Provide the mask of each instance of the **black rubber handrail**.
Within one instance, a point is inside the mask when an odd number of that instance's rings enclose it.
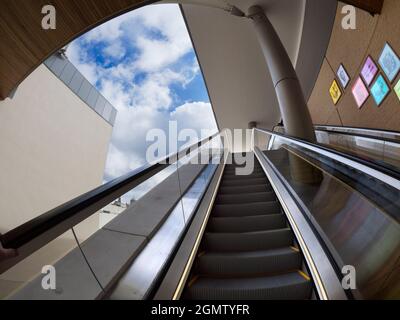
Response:
[[[331,133],[347,135],[360,137],[389,142],[397,144],[400,144],[400,137],[399,139],[395,139],[383,137],[381,137],[365,134],[353,132],[346,132],[338,130],[323,129],[322,127],[328,127],[341,129],[360,130],[367,130],[374,131],[396,135],[400,136],[400,132],[394,131],[388,131],[381,129],[364,128],[358,127],[332,126],[334,125],[314,125],[314,127],[315,131],[319,131]],[[277,126],[274,126],[272,131],[275,132],[275,128],[280,127],[280,128],[284,128],[284,127],[280,125],[275,125]]]
[[[397,135],[399,135],[400,137],[400,131],[393,130],[389,130],[376,128],[358,127],[343,126],[327,125],[315,124],[314,127],[329,127],[336,128],[340,129],[340,128],[344,129],[357,130],[373,131],[390,134]],[[339,132],[341,132],[340,130]]]
[[[387,142],[399,145],[400,148],[400,138],[399,140],[381,137],[376,137],[363,134],[359,134],[355,133],[338,131],[326,129],[315,128],[315,131],[324,132],[332,134],[340,135],[344,135],[369,139],[383,142]],[[389,170],[396,172],[400,174],[400,170],[398,170],[396,166],[390,164],[380,160],[371,158],[372,157],[366,157],[370,159],[362,158],[356,155],[352,150],[348,150],[349,154],[353,154],[354,156],[364,160],[369,161]],[[330,126],[336,128],[347,128],[352,129],[352,127],[346,127]],[[275,133],[280,133],[273,130],[277,127],[276,125],[272,131]],[[328,144],[319,144],[322,146],[326,146]],[[315,125],[314,127],[323,126],[321,125]],[[358,128],[353,127],[357,130]],[[377,130],[375,129],[369,129],[372,130]],[[279,127],[283,128],[282,126]]]
[[[400,139],[394,139],[383,137],[378,137],[370,135],[365,134],[361,134],[353,132],[345,132],[332,130],[326,129],[315,128],[315,131],[326,132],[339,135],[343,135],[359,137],[364,138],[381,141],[386,142],[388,142],[396,144],[400,144]]]
[[[0,237],[0,241],[3,247],[9,249],[18,249],[34,240],[50,230],[57,228],[62,223],[72,219],[74,222],[71,224],[75,225],[92,215],[104,206],[104,200],[112,195],[113,201],[127,192],[126,188],[137,182],[135,186],[150,178],[180,158],[199,148],[221,134],[217,133],[209,137],[196,143],[185,149],[172,155],[168,156],[154,164],[148,164],[127,174],[107,183],[39,216],[25,223],[6,233]],[[67,226],[56,231],[51,237],[53,240],[72,226]]]
[[[300,139],[289,135],[283,134],[266,129],[261,128],[257,128],[257,130],[268,133],[269,134],[278,136],[308,145],[326,151],[355,162],[362,164],[388,176],[397,180],[400,180],[400,172],[396,170],[386,167],[382,165],[379,165],[374,162],[367,160],[363,159],[359,157],[344,153],[331,148],[325,146],[319,143],[313,143],[306,140]]]

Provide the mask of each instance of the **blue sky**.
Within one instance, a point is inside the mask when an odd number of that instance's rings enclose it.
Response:
[[[212,109],[202,75],[179,7],[172,4],[163,4],[144,7],[116,18],[87,33],[69,45],[67,51],[67,56],[85,76],[118,110],[118,114],[109,149],[105,174],[105,179],[110,180],[144,164],[147,145],[146,136],[149,129],[159,128],[168,132],[168,120],[178,121],[178,129],[195,129],[198,133],[202,130],[216,131],[217,129]]]

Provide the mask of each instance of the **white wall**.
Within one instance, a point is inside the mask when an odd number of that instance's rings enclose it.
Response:
[[[113,127],[91,109],[44,66],[42,65],[29,76],[19,87],[13,99],[8,99],[0,102],[0,232],[4,233],[37,216],[69,200],[102,184],[106,158]],[[14,282],[26,281],[41,269],[43,265],[56,260],[75,245],[70,231],[69,233],[50,244],[51,250],[45,250],[21,262],[19,266],[0,276],[1,279]],[[99,228],[99,218],[96,214],[77,228],[78,238],[83,239]],[[0,280],[0,293],[7,283]]]
[[[43,65],[42,65],[27,78],[19,87],[13,99],[0,100],[0,168],[1,172],[0,187],[0,232],[4,232],[101,184],[103,176],[109,141],[112,131],[112,127],[85,104]]]

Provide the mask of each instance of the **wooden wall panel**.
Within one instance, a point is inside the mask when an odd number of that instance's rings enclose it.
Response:
[[[344,4],[339,4],[337,11],[337,15],[332,32],[330,43],[326,55],[328,61],[335,72],[336,72],[340,64],[345,62],[345,67],[352,79],[356,75],[364,57],[367,53],[369,44],[372,38],[379,19],[378,15],[374,17],[367,12],[360,10],[356,11],[356,30],[344,30],[342,27],[342,17],[341,10]]]
[[[122,13],[156,1],[136,0],[0,0],[0,99],[5,99],[15,87],[48,57],[80,35],[98,25]],[[43,16],[41,12],[43,6],[49,4],[55,6],[57,13],[57,30],[42,30],[41,23]]]
[[[323,63],[322,68],[311,96],[309,100],[308,104],[312,119],[314,124],[327,124],[333,113],[337,113],[335,105],[333,103],[328,90],[325,89],[330,87],[334,78],[334,74],[331,69],[326,59],[325,59]]]
[[[311,99],[309,101],[309,108],[315,124],[326,124],[337,125],[338,119],[333,116],[328,118],[326,123],[318,122],[326,119],[325,116],[322,120],[320,115],[329,114],[334,103],[327,104],[326,99],[329,89],[328,83],[332,81],[340,63],[343,63],[352,79],[336,107],[338,116],[344,126],[352,126],[385,129],[400,131],[400,102],[393,90],[379,108],[370,96],[362,108],[358,109],[351,92],[351,88],[360,73],[366,57],[370,54],[376,63],[386,42],[389,42],[397,53],[400,54],[400,19],[400,0],[385,0],[381,15],[373,16],[357,8],[357,30],[343,30],[341,26],[341,9],[344,4],[340,4],[338,8],[337,17],[326,57],[326,61],[330,68],[322,68]],[[400,78],[399,75],[391,85],[391,90]]]
[[[380,14],[383,6],[384,0],[343,0],[343,2],[352,5],[368,12],[372,14]]]

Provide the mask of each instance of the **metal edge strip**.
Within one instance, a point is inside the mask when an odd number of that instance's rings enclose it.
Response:
[[[207,211],[200,229],[197,235],[195,243],[192,249],[189,257],[179,281],[176,289],[173,296],[172,300],[179,300],[184,288],[195,258],[197,252],[200,245],[201,241],[213,207],[221,182],[225,167],[226,161],[226,157],[225,157],[222,169],[218,177],[217,183],[213,192],[211,200],[207,209]]]
[[[349,136],[352,137],[361,138],[366,140],[370,140],[371,142],[384,144],[387,143],[391,143],[396,145],[397,147],[400,143],[400,140],[392,139],[389,138],[372,136],[359,133],[347,132],[344,131],[332,130],[315,128],[315,132],[324,133],[335,135]]]
[[[340,130],[348,130],[359,131],[372,132],[396,136],[400,136],[400,132],[399,131],[389,130],[374,128],[357,127],[343,126],[323,125],[317,124],[313,126],[316,128],[328,128],[337,129],[339,130],[335,132],[343,132]]]

